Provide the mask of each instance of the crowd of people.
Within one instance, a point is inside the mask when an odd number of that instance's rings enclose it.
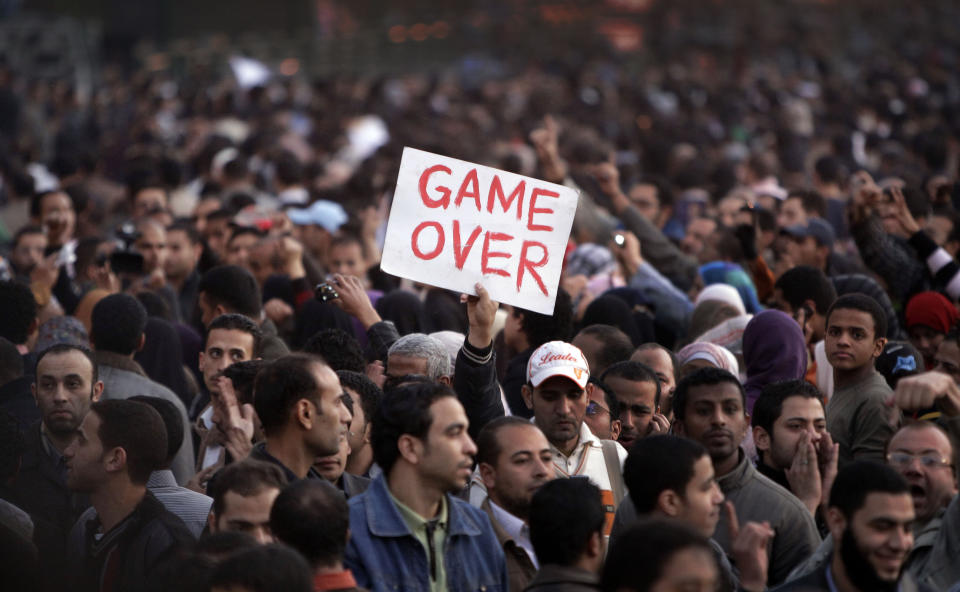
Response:
[[[389,591],[960,591],[960,503],[956,470],[960,449],[960,172],[958,47],[939,36],[955,7],[934,3],[903,18],[917,32],[899,51],[883,50],[874,14],[853,35],[825,34],[822,47],[799,27],[778,44],[760,34],[744,55],[676,45],[682,34],[675,18],[655,46],[671,57],[633,77],[606,52],[472,78],[462,73],[320,80],[278,76],[253,89],[202,68],[176,75],[150,68],[130,73],[107,64],[93,96],[4,67],[0,73],[0,233],[9,243],[0,261],[0,585],[4,590]],[[379,264],[402,146],[411,146],[567,185],[580,194],[552,315],[499,305],[480,281],[468,296],[385,274]]]

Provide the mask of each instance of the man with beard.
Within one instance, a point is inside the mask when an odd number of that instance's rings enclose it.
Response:
[[[483,512],[456,498],[451,494],[461,491],[470,478],[476,447],[468,433],[469,423],[463,406],[449,387],[438,383],[420,382],[407,384],[387,392],[373,420],[372,436],[375,461],[384,470],[364,493],[349,500],[351,536],[344,557],[345,566],[352,571],[358,585],[374,592],[415,592],[450,590],[509,589],[504,555],[492,527]]]
[[[675,418],[674,429],[677,434],[700,442],[710,455],[721,491],[734,506],[741,521],[763,523],[767,521],[775,533],[768,550],[769,563],[768,584],[775,585],[783,582],[794,567],[803,561],[815,550],[820,540],[813,517],[798,498],[757,471],[740,444],[746,434],[748,420],[743,387],[735,376],[724,370],[708,367],[694,371],[679,382],[675,394]],[[733,555],[734,549],[726,514],[722,514],[714,537],[729,555]]]
[[[539,566],[530,537],[529,522],[530,505],[534,494],[545,483],[554,478],[550,445],[540,429],[519,417],[502,417],[487,424],[479,434],[477,460],[480,474],[488,494],[481,506],[489,518],[499,542],[505,553],[511,592],[521,592],[536,573]]]
[[[67,536],[77,518],[90,505],[87,497],[67,489],[64,452],[77,437],[77,431],[92,403],[98,400],[103,390],[103,383],[98,380],[97,366],[90,351],[71,345],[56,345],[40,353],[37,364],[36,381],[31,387],[42,419],[28,429],[24,438],[24,449],[20,471],[10,489],[12,502],[30,514],[40,534],[36,539],[41,560],[47,568],[43,573],[49,584],[56,589],[53,579],[62,576],[62,564]]]
[[[841,469],[831,489],[827,517],[827,521],[831,534],[838,543],[828,563],[808,575],[777,588],[776,592],[810,591],[837,592],[892,592],[896,590],[916,590],[923,592],[933,589],[916,582],[903,568],[914,541],[911,528],[915,517],[909,486],[902,476],[890,467],[870,461],[855,461]]]

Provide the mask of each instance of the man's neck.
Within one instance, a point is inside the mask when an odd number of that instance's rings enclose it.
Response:
[[[168,284],[178,293],[181,291],[186,280],[192,272],[193,271],[189,272],[185,275],[181,276],[176,276],[166,275],[166,279]]]
[[[65,434],[57,434],[51,431],[44,425],[42,427],[43,432],[56,450],[62,455],[64,451],[76,438],[76,433],[75,431]]]
[[[488,494],[491,501],[504,512],[520,520],[525,524],[529,525],[528,516],[527,512],[519,513],[507,508],[502,501],[497,492],[493,491],[488,491]]]
[[[851,385],[857,384],[863,381],[871,375],[874,371],[873,362],[871,358],[871,363],[855,369],[845,370],[834,368],[834,376],[835,390],[846,388]]]
[[[302,440],[298,438],[285,438],[281,435],[266,439],[265,450],[301,479],[307,476],[316,456],[304,448]]]
[[[551,442],[563,455],[568,457],[572,454],[579,444],[580,436],[579,429],[577,435],[572,439],[562,442]]]
[[[387,486],[392,496],[426,520],[432,519],[439,514],[444,493],[440,490],[426,484],[413,472],[413,468],[405,465],[396,465],[387,478]]]
[[[108,532],[134,511],[143,498],[146,492],[146,485],[135,485],[126,480],[118,480],[104,486],[98,491],[91,493],[90,498],[91,504],[96,510],[104,533]]]
[[[718,459],[714,458],[712,459],[715,471],[717,477],[721,477],[725,476],[734,470],[740,462],[740,452],[739,447],[732,455],[724,459]]]

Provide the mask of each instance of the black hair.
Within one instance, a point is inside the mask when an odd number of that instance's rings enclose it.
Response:
[[[822,270],[809,266],[796,266],[783,273],[777,280],[774,286],[782,291],[783,297],[795,311],[799,309],[806,300],[813,300],[816,313],[823,315],[828,311],[831,305],[837,298],[836,290],[833,284]]]
[[[902,475],[892,468],[885,464],[873,461],[860,460],[849,463],[839,471],[831,488],[829,499],[829,507],[839,509],[848,520],[852,518],[856,511],[863,507],[869,493],[909,494],[910,488]]]
[[[312,571],[304,558],[291,548],[277,544],[269,544],[248,549],[226,558],[217,567],[210,579],[210,589],[241,589],[251,592],[272,592],[282,590],[286,592],[312,592],[314,588]]]
[[[284,185],[293,185],[302,183],[305,177],[304,166],[296,156],[288,150],[284,150],[278,154],[274,161],[276,180]]]
[[[690,439],[672,435],[656,435],[639,439],[631,448],[624,466],[624,481],[629,492],[630,498],[639,514],[650,514],[656,507],[659,496],[663,491],[672,490],[683,499],[688,485],[694,476],[694,464],[709,453],[701,443]]]
[[[254,236],[255,238],[260,239],[266,236],[264,232],[255,227],[245,226],[233,226],[231,234],[226,243],[228,247],[237,237],[248,235]]]
[[[329,328],[320,331],[313,335],[305,344],[303,348],[304,352],[317,355],[324,359],[330,367],[336,371],[347,370],[361,373],[365,371],[366,363],[362,348],[356,338],[342,329],[334,328]]]
[[[407,434],[422,440],[426,440],[433,418],[430,408],[436,400],[446,397],[456,397],[455,393],[447,385],[432,382],[411,382],[385,392],[379,408],[373,418],[371,442],[375,461],[387,476],[399,457],[398,441],[401,436]]]
[[[337,566],[341,563],[347,542],[349,523],[349,511],[344,494],[331,484],[323,480],[301,480],[286,487],[274,500],[270,513],[270,525],[272,533],[282,542],[297,550],[313,568]]]
[[[690,527],[674,520],[658,519],[645,519],[634,524],[616,539],[608,552],[602,574],[600,589],[607,592],[622,591],[647,591],[662,577],[663,570],[674,554],[687,549],[699,549],[714,564],[719,578],[721,571],[716,559],[716,554],[707,538],[695,531]]]
[[[126,467],[130,481],[135,484],[142,485],[149,479],[150,473],[163,467],[166,460],[167,450],[167,431],[161,416],[149,405],[134,401],[113,399],[95,402],[91,406],[90,411],[95,413],[100,420],[98,435],[104,451],[119,447],[124,449],[126,456]]]
[[[826,317],[827,325],[829,328],[829,319],[833,312],[838,309],[849,309],[856,310],[868,313],[872,317],[874,322],[873,335],[874,340],[884,337],[887,332],[887,323],[886,316],[883,309],[877,301],[869,296],[861,293],[849,293],[838,297],[830,307]]]
[[[14,281],[0,281],[0,308],[3,312],[0,316],[0,337],[4,337],[16,345],[26,344],[32,324],[37,320],[38,308],[33,294],[28,286]]]
[[[755,402],[752,412],[751,423],[753,427],[762,427],[772,438],[774,422],[781,416],[784,401],[788,398],[798,396],[809,399],[815,399],[823,403],[822,393],[816,386],[802,379],[775,382],[766,384],[761,390],[761,394]]]
[[[715,245],[718,257],[721,259],[737,262],[744,260],[744,254],[740,240],[735,233],[733,229],[721,226],[714,233],[717,237]]]
[[[232,363],[222,371],[223,375],[231,380],[237,399],[240,404],[253,404],[254,400],[254,388],[256,376],[259,372],[268,362],[259,359],[255,359]]]
[[[33,225],[27,225],[22,227],[15,233],[11,243],[12,247],[16,247],[24,236],[38,234],[45,235],[45,231],[41,226]]]
[[[218,305],[222,306],[229,312],[239,313],[256,321],[260,318],[262,305],[260,289],[255,279],[251,273],[242,267],[230,265],[222,265],[208,270],[202,277],[198,285],[198,294],[203,294],[208,305],[212,308]]]
[[[23,358],[14,344],[6,338],[0,337],[0,386],[4,385],[24,375],[24,365]]]
[[[157,397],[141,395],[136,395],[126,400],[139,402],[150,406],[160,415],[166,431],[167,441],[166,459],[160,469],[166,469],[170,467],[184,440],[184,430],[182,418],[179,411],[175,405],[169,401]]]
[[[383,392],[379,386],[363,373],[346,370],[341,370],[336,372],[342,387],[349,388],[359,395],[359,404],[363,410],[366,422],[372,422],[383,397]]]
[[[288,484],[283,471],[277,464],[247,458],[241,461],[227,465],[215,473],[208,482],[206,492],[208,496],[213,499],[212,510],[217,517],[223,513],[226,493],[233,492],[243,497],[250,497],[258,494],[264,490],[272,488],[281,490]]]
[[[476,460],[477,464],[485,463],[495,467],[503,447],[498,435],[503,428],[510,427],[524,427],[537,428],[526,419],[516,416],[502,416],[488,422],[479,432],[476,443],[477,449]]]
[[[188,219],[177,219],[165,229],[169,233],[175,231],[180,231],[184,233],[191,244],[195,245],[201,242],[201,237],[194,223]]]
[[[536,348],[545,343],[556,340],[565,341],[570,339],[573,329],[573,311],[571,297],[563,288],[558,288],[553,315],[549,315],[513,308],[513,315],[523,316],[521,326],[524,334],[531,348]]]
[[[702,386],[711,386],[726,383],[730,383],[736,386],[741,396],[741,401],[746,411],[746,400],[744,388],[736,376],[725,370],[713,367],[703,367],[692,372],[679,381],[675,390],[672,409],[675,419],[682,421],[685,417],[688,394],[690,388]]]
[[[660,381],[653,369],[640,362],[627,360],[625,361],[617,362],[607,367],[600,377],[600,382],[605,384],[609,378],[622,378],[626,380],[637,382],[651,382],[656,386],[655,406],[659,406],[661,397],[661,386]]]
[[[106,296],[93,307],[90,336],[91,341],[98,351],[105,351],[125,355],[134,353],[145,330],[148,318],[146,309],[135,297],[125,293],[117,293]]]
[[[801,206],[807,215],[820,218],[825,218],[827,214],[827,203],[825,198],[817,191],[800,189],[789,192],[787,199],[799,198],[801,201]]]
[[[303,354],[292,354],[284,356],[266,364],[257,374],[254,390],[254,407],[268,437],[274,433],[283,429],[288,423],[291,410],[298,401],[303,399],[314,400],[319,396],[319,387],[312,371],[313,366],[326,366],[320,358]]]
[[[261,328],[249,317],[241,314],[231,313],[227,313],[214,318],[206,328],[204,333],[203,344],[203,349],[205,350],[210,333],[214,330],[230,330],[241,331],[247,333],[253,337],[253,345],[252,356],[256,357],[260,354],[260,350],[263,338],[263,333]]]
[[[60,355],[74,351],[82,353],[89,361],[92,367],[91,386],[98,381],[98,365],[92,351],[86,348],[76,345],[68,343],[58,343],[45,349],[37,355],[34,367],[34,376],[38,375],[39,366],[42,360],[49,355]]]
[[[592,536],[597,533],[602,534],[606,519],[599,488],[584,477],[573,477],[565,479],[555,479],[544,484],[533,496],[529,516],[530,538],[536,555],[541,565],[552,564],[570,567],[575,564],[587,547]]]
[[[577,336],[583,335],[592,337],[603,345],[599,351],[597,361],[601,368],[590,368],[592,374],[597,374],[611,365],[629,359],[634,350],[633,343],[628,335],[620,329],[611,325],[603,324],[594,324],[583,328],[578,332]]]
[[[832,156],[826,155],[817,159],[814,164],[814,168],[817,175],[823,183],[840,183],[843,176],[843,167],[838,159]]]
[[[621,405],[613,391],[604,383],[592,376],[588,379],[588,383],[594,384],[596,388],[600,389],[603,394],[604,401],[610,414],[611,423],[620,418]]]
[[[31,199],[30,206],[30,216],[33,218],[38,218],[41,216],[42,208],[42,203],[45,198],[51,195],[59,194],[63,194],[70,198],[71,207],[72,207],[76,213],[77,209],[70,194],[61,189],[54,189],[36,193]]]

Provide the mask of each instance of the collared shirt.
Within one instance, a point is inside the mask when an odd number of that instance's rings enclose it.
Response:
[[[436,517],[429,520],[425,519],[412,509],[405,505],[390,493],[387,489],[391,500],[397,508],[401,516],[415,537],[422,545],[427,555],[430,580],[430,592],[445,592],[447,588],[446,573],[444,562],[445,541],[448,529],[448,510],[445,497],[441,498],[440,509]]]
[[[250,458],[271,463],[276,465],[282,469],[288,482],[293,483],[302,479],[291,470],[281,461],[269,453],[266,448],[266,442],[260,442],[254,446],[249,456]],[[312,465],[304,479],[324,479]]]
[[[505,532],[522,548],[525,550],[534,566],[539,569],[539,565],[530,537],[530,532],[529,527],[524,521],[510,513],[495,503],[490,499],[490,505],[496,519]]]
[[[178,485],[171,470],[159,470],[151,473],[146,485],[147,489],[161,502],[168,511],[181,519],[195,538],[199,538],[206,524],[213,500],[207,496]]]

